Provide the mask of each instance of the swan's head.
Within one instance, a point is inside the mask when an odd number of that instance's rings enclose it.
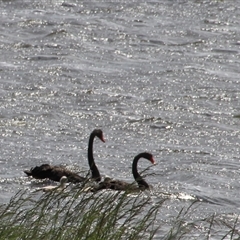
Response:
[[[156,164],[155,160],[154,159],[152,154],[147,152],[143,153],[143,156],[141,157],[148,159],[152,164]]]
[[[103,136],[103,133],[101,129],[95,129],[93,132],[93,134],[99,138],[102,142],[105,142],[105,140]]]

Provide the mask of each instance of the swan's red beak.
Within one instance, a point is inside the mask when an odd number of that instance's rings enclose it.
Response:
[[[103,136],[101,136],[100,140],[105,143],[105,140]]]
[[[156,164],[156,163],[153,157],[150,159],[150,160],[152,164]]]

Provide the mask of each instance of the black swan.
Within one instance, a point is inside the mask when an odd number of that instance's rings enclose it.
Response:
[[[138,172],[137,167],[138,162],[140,158],[144,158],[148,160],[153,164],[155,164],[154,158],[153,158],[152,154],[146,152],[142,152],[144,153],[141,153],[136,156],[135,157],[132,164],[132,173],[136,182],[137,182],[138,186],[139,187],[136,187],[129,183],[123,181],[110,179],[111,178],[107,178],[102,182],[100,182],[98,186],[92,188],[91,191],[93,192],[98,191],[104,189],[121,190],[119,191],[130,190],[142,190],[149,189],[149,186],[147,182],[142,178]]]
[[[29,170],[25,170],[24,173],[28,175],[26,176],[31,176],[34,178],[39,179],[43,179],[48,178],[54,181],[60,181],[60,179],[64,176],[68,177],[68,182],[74,182],[72,183],[82,182],[86,180],[86,178],[82,177],[75,173],[63,167],[59,166],[54,166],[47,164],[42,164],[41,166],[37,166]],[[103,142],[105,142],[103,135],[103,133],[101,129],[94,129],[90,135],[88,147],[88,161],[90,169],[92,174],[92,178],[96,181],[100,181],[101,177],[93,157],[93,142],[95,137],[97,137]]]

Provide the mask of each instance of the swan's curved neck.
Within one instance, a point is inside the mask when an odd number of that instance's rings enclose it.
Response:
[[[142,178],[138,172],[137,167],[137,166],[139,159],[143,156],[140,154],[136,156],[133,161],[132,168],[132,173],[136,182],[138,183],[139,188],[149,188],[149,186],[146,181]]]
[[[88,161],[90,169],[92,174],[92,178],[96,181],[101,181],[101,177],[98,169],[96,165],[95,166],[95,162],[93,156],[93,143],[95,136],[94,134],[91,134],[89,139],[88,152]]]

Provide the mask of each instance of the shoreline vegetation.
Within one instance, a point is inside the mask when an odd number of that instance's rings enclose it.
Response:
[[[21,190],[12,197],[9,203],[0,206],[0,239],[55,239],[62,240],[69,239],[73,240],[77,239],[110,240],[126,239],[130,240],[145,239],[162,239],[166,240],[175,239],[213,239],[239,239],[240,235],[239,226],[239,216],[234,214],[230,216],[214,214],[204,219],[190,220],[189,215],[194,208],[198,207],[199,201],[190,201],[188,208],[182,208],[175,218],[168,220],[168,229],[166,234],[166,221],[161,221],[161,209],[168,199],[166,198],[154,199],[142,192],[136,193],[113,191],[101,191],[97,193],[85,192],[81,185],[69,185],[64,191],[43,193],[39,191],[30,192],[25,190]]]

